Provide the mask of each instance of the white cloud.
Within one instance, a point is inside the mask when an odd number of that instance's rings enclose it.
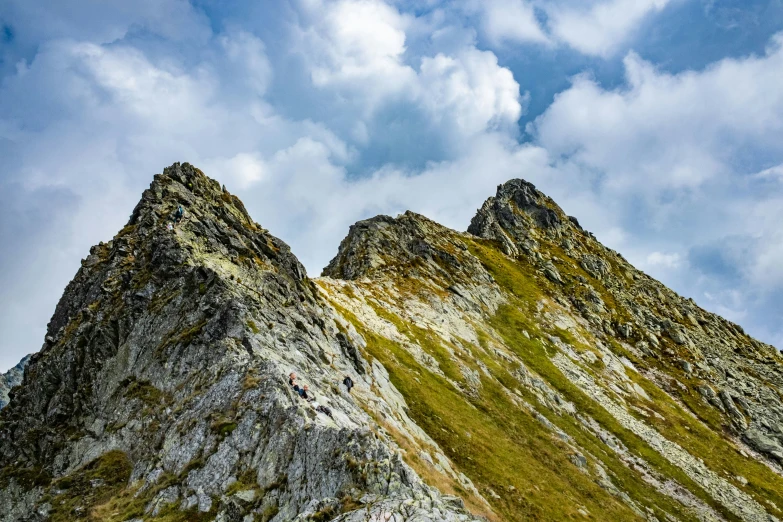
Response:
[[[761,179],[776,179],[783,182],[783,163],[775,166],[765,169],[757,173],[756,176]]]
[[[649,254],[646,259],[648,265],[654,267],[661,267],[667,269],[675,269],[679,267],[681,263],[680,255],[676,253],[665,253],[656,251]]]
[[[748,313],[745,296],[736,290],[725,290],[715,294],[706,291],[703,296],[710,308],[723,317],[738,323],[743,321],[747,317]]]
[[[744,270],[747,278],[759,289],[764,292],[776,293],[783,289],[783,226],[783,190],[779,189],[761,200],[751,201],[746,201],[747,206],[743,213],[736,216],[741,219],[748,236],[752,237],[752,248],[741,258],[737,260],[737,264]]]
[[[265,51],[265,45],[259,38],[245,31],[239,30],[225,35],[220,38],[221,45],[229,61],[239,69],[233,71],[233,76],[239,78],[253,89],[256,94],[261,95],[265,94],[272,78],[272,68]]]
[[[481,15],[483,32],[494,45],[500,45],[505,42],[520,43],[549,43],[549,38],[545,33],[537,17],[533,4],[526,0],[469,0],[465,6],[468,12],[477,12]]]
[[[644,193],[655,194],[662,189],[694,188],[729,173],[732,156],[749,147],[781,151],[779,138],[783,130],[783,90],[779,88],[779,71],[783,69],[783,49],[778,36],[765,56],[723,60],[702,71],[688,71],[675,75],[662,72],[632,53],[625,58],[627,85],[607,92],[588,76],[577,76],[571,88],[556,96],[555,101],[532,127],[538,142],[554,154],[607,174],[607,183],[620,190],[631,190],[644,179]]]
[[[434,132],[460,147],[464,140],[488,130],[500,130],[514,134],[526,100],[519,94],[519,86],[510,70],[499,65],[493,52],[477,50],[471,40],[447,38],[449,53],[439,52],[418,57],[406,55],[406,30],[413,27],[420,32],[422,23],[402,14],[394,7],[379,0],[341,0],[333,3],[313,1],[304,8],[306,21],[295,30],[300,52],[310,70],[312,81],[316,87],[334,94],[344,108],[340,116],[352,115],[360,121],[351,124],[350,133],[361,144],[371,141],[375,115],[386,108],[404,106],[405,113],[414,113],[407,122],[403,117],[395,118],[395,125],[410,125],[410,130],[399,129],[400,133]],[[438,22],[430,22],[430,30],[439,26]]]
[[[549,18],[548,22],[554,36],[582,53],[606,57],[618,50],[619,46],[627,41],[646,17],[665,8],[673,0],[599,0],[598,2],[569,4],[558,3],[545,5]]]
[[[306,22],[295,30],[299,41],[299,50],[308,62],[313,83],[320,87],[336,86],[354,92],[358,92],[368,100],[371,108],[375,105],[374,100],[404,90],[413,80],[415,72],[403,62],[406,37],[405,30],[410,21],[393,7],[380,0],[339,0],[335,2],[325,2],[318,0],[309,0],[301,4]]]
[[[435,120],[447,118],[453,121],[462,134],[469,136],[484,131],[488,128],[509,128],[516,124],[522,113],[522,109],[519,86],[510,70],[499,66],[495,55],[491,52],[481,51],[472,48],[461,52],[456,58],[439,54],[433,58],[426,57],[422,59],[421,69],[420,90],[423,104]]]
[[[210,172],[221,172],[221,177],[230,186],[245,189],[261,181],[265,178],[268,169],[260,155],[254,152],[244,152],[237,154],[230,158],[211,158],[204,161],[203,168]]]

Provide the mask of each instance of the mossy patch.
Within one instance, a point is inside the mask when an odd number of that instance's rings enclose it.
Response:
[[[25,467],[13,466],[9,466],[4,468],[0,469],[0,489],[7,487],[12,478],[24,489],[29,490],[38,487],[46,487],[51,483],[52,477],[45,469],[39,466]]]
[[[247,324],[248,328],[255,334],[259,334],[260,330],[254,321],[250,320],[247,320]]]
[[[123,389],[123,396],[129,400],[138,400],[148,406],[155,408],[166,404],[171,401],[171,396],[154,386],[147,380],[138,380],[133,376],[124,379],[120,384]]]
[[[63,492],[51,498],[50,503],[52,507],[50,514],[50,522],[69,522],[81,520],[98,520],[92,513],[93,507],[107,502],[125,488],[129,479],[132,469],[132,465],[126,454],[120,451],[112,451],[91,462],[75,472],[56,481],[52,489]]]

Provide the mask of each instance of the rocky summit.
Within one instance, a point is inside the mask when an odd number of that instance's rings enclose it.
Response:
[[[29,358],[21,383],[11,380],[10,403],[0,411],[0,521],[347,521],[520,521],[524,520],[783,521],[783,359],[775,348],[752,339],[739,326],[706,311],[631,266],[620,254],[606,248],[529,182],[510,180],[485,202],[463,234],[411,212],[395,217],[380,216],[354,224],[320,278],[310,278],[287,245],[252,220],[239,199],[190,164],[175,164],[157,175],[117,237],[93,247],[57,306],[41,350]],[[298,386],[308,385],[308,401],[288,383],[292,371]],[[173,224],[178,207],[185,209],[181,222]]]

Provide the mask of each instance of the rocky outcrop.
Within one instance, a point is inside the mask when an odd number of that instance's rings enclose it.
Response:
[[[239,200],[191,165],[177,163],[155,177],[123,230],[111,241],[93,248],[55,310],[43,349],[31,358],[21,386],[0,416],[0,500],[4,505],[0,520],[152,520],[165,515],[167,520],[292,520],[364,520],[365,513],[381,510],[399,520],[476,520],[452,500],[425,484],[401,458],[396,444],[340,385],[343,375],[351,375],[359,390],[369,388],[370,381],[356,369],[370,366],[353,347],[355,337],[327,305],[288,246],[252,221]],[[331,414],[298,397],[286,381],[292,370]],[[185,208],[184,220],[169,229],[177,206]]]
[[[783,442],[783,432],[778,427],[783,419],[783,402],[778,392],[783,384],[783,372],[779,350],[748,337],[740,327],[702,309],[690,299],[683,298],[633,267],[620,255],[604,247],[530,184],[520,180],[513,180],[499,187],[496,196],[488,200],[474,219],[469,230],[478,236],[500,242],[512,237],[516,247],[530,263],[549,275],[552,265],[578,265],[584,275],[573,269],[566,277],[571,283],[564,293],[572,309],[598,329],[599,334],[618,338],[640,352],[663,363],[669,375],[686,375],[688,380],[699,381],[694,386],[705,398],[705,405],[716,409],[737,436],[741,436],[752,447],[775,461],[779,460],[769,443],[755,442],[762,440],[759,436],[746,436],[747,432],[759,434],[778,443]],[[480,223],[497,223],[501,230],[489,230]],[[612,301],[612,306],[604,308],[604,301]],[[717,389],[718,401],[712,396]]]
[[[21,384],[25,368],[31,356],[29,355],[23,358],[19,363],[10,369],[4,374],[0,375],[0,410],[9,403],[11,389]]]

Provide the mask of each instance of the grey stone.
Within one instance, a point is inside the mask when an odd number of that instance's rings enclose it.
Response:
[[[4,374],[0,374],[0,409],[6,406],[10,400],[9,394],[11,389],[22,384],[24,370],[28,363],[32,355],[27,355],[19,363],[10,369]]]

